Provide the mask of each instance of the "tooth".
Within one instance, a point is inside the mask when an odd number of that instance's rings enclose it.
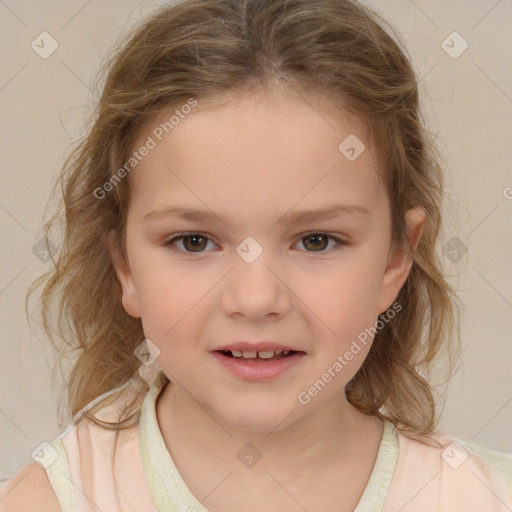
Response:
[[[255,351],[243,351],[242,353],[244,358],[255,358],[257,356],[257,352]]]
[[[285,350],[284,352],[283,350],[283,355],[285,355],[285,356],[289,354],[290,354],[291,351],[289,350]]]
[[[258,357],[264,359],[269,359],[273,357],[275,353],[272,349],[271,351],[262,351],[258,352]]]
[[[241,351],[236,350],[232,350],[231,352],[233,356],[234,357],[238,357],[236,358],[242,357],[243,352]]]

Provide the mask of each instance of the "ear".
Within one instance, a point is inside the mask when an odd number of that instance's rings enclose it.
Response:
[[[387,266],[383,274],[381,286],[377,303],[377,310],[378,314],[385,312],[392,304],[406,280],[412,267],[413,261],[410,253],[416,250],[426,219],[426,213],[424,209],[420,207],[416,207],[407,211],[406,215],[407,229],[407,236],[409,248],[398,248],[389,256]]]
[[[137,318],[141,318],[139,300],[132,273],[129,264],[124,256],[120,252],[115,242],[115,231],[111,230],[107,236],[107,240],[109,249],[116,274],[121,287],[122,295],[122,303],[126,312],[133,317]]]

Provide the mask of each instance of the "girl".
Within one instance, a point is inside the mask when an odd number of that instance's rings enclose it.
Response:
[[[66,229],[64,243],[42,293],[43,323],[50,337],[55,333],[78,353],[67,382],[72,420],[63,434],[35,450],[33,462],[2,487],[1,510],[240,512],[267,511],[504,511],[512,509],[512,456],[448,438],[439,433],[434,390],[426,379],[441,353],[448,356],[451,373],[459,351],[455,295],[443,276],[435,250],[440,232],[443,182],[439,156],[420,117],[417,80],[407,56],[376,13],[352,0],[184,0],[162,9],[146,20],[112,58],[92,129],[66,163],[62,177]],[[53,303],[61,309],[57,320],[50,317]]]

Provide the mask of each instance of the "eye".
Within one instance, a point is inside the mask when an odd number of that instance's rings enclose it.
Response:
[[[202,253],[210,240],[205,234],[191,232],[189,233],[181,233],[166,240],[165,245],[175,252],[189,254]],[[347,242],[335,236],[320,232],[313,232],[302,236],[299,241],[306,247],[307,252],[328,252],[325,250],[328,246],[330,241],[334,241],[336,245],[333,250],[337,250],[349,244]],[[184,249],[178,248],[174,245],[178,242],[183,242]]]
[[[307,248],[313,249],[306,252],[327,252],[325,250],[328,245],[330,239],[336,243],[334,250],[338,250],[343,246],[348,244],[343,240],[339,238],[329,234],[321,232],[312,232],[301,237],[300,241]]]
[[[200,233],[182,233],[165,241],[165,245],[175,252],[181,253],[185,252],[190,254],[204,252],[203,250],[206,246],[209,239],[208,237]],[[172,246],[176,243],[176,242],[183,241],[185,251]]]

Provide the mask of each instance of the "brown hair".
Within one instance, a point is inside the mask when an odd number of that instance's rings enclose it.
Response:
[[[63,343],[53,345],[60,354],[78,352],[66,382],[70,412],[74,416],[90,402],[122,384],[133,383],[136,393],[117,423],[104,424],[94,413],[124,393],[125,388],[115,391],[86,412],[86,416],[107,428],[125,428],[138,422],[141,402],[148,389],[148,382],[138,375],[143,363],[133,353],[145,337],[140,319],[129,316],[122,306],[120,288],[109,249],[108,232],[114,232],[113,245],[126,257],[125,228],[129,196],[128,179],[120,180],[100,200],[97,193],[129,159],[135,140],[141,130],[165,111],[182,106],[191,99],[212,104],[233,94],[268,90],[278,85],[311,97],[326,98],[363,121],[378,158],[380,170],[391,203],[392,247],[406,246],[405,214],[408,209],[421,205],[428,215],[417,250],[412,253],[414,265],[396,300],[404,309],[378,331],[365,362],[346,387],[347,400],[362,413],[387,419],[412,438],[436,433],[438,420],[435,408],[434,388],[426,378],[443,346],[449,356],[449,376],[460,351],[460,334],[455,293],[443,276],[435,247],[441,233],[441,203],[444,195],[441,157],[420,113],[418,82],[404,46],[392,28],[376,12],[352,0],[184,0],[160,9],[140,24],[116,50],[104,67],[106,78],[90,130],[66,160],[60,179],[64,204],[44,226],[47,237],[60,212],[65,216],[64,240],[53,269],[34,282],[26,298],[45,280],[41,303],[44,329],[50,338],[56,333]],[[54,302],[60,312],[56,319],[51,315]]]

